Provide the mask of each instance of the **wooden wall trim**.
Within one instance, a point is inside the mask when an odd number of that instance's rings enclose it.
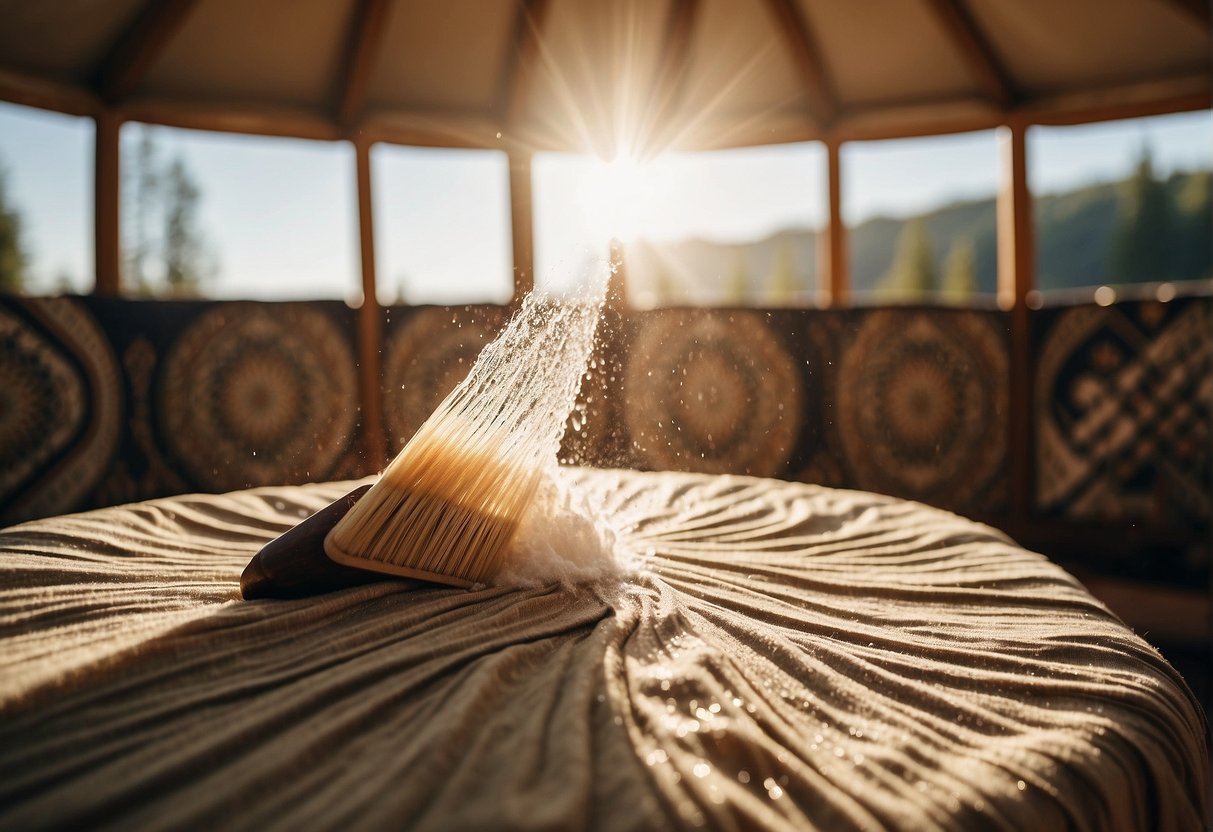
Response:
[[[835,139],[826,140],[827,218],[826,233],[819,254],[819,297],[827,306],[846,306],[849,301],[849,269],[847,245],[847,231],[842,212],[841,197],[841,143]]]
[[[1018,521],[1030,515],[1032,508],[1035,445],[1033,427],[1032,356],[1031,323],[1027,300],[1028,293],[1033,290],[1035,275],[1035,253],[1032,199],[1028,181],[1026,140],[1027,124],[1014,121],[999,132],[1001,183],[997,199],[998,299],[1000,307],[1010,310],[1009,352],[1010,362],[1008,432],[1008,465],[1011,481],[1011,517]]]
[[[100,98],[88,90],[78,86],[53,81],[0,67],[0,101],[73,115],[94,117],[104,108]]]
[[[1022,101],[1005,113],[974,97],[906,102],[889,102],[841,111],[829,131],[796,118],[740,130],[735,122],[700,124],[693,137],[697,143],[671,142],[671,150],[712,150],[746,146],[827,140],[858,141],[931,136],[995,128],[1011,119],[1035,125],[1070,125],[1205,110],[1213,107],[1213,94],[1206,74],[1187,73],[1144,82]],[[517,123],[504,134],[500,119],[495,113],[449,110],[431,110],[410,112],[376,111],[363,115],[349,131],[339,126],[331,113],[312,108],[268,105],[262,102],[234,100],[195,100],[141,95],[127,99],[116,111],[126,120],[191,129],[336,141],[357,132],[367,141],[424,146],[513,149],[524,153],[569,150],[555,134],[522,130]],[[87,90],[0,68],[0,100],[77,115],[93,116],[103,108],[100,99]]]
[[[121,258],[120,229],[120,140],[121,118],[113,111],[105,110],[95,115],[94,215],[95,280],[94,291],[98,295],[116,296],[120,290]]]
[[[141,97],[127,100],[120,109],[125,120],[188,129],[266,136],[274,136],[332,141],[342,138],[342,132],[331,118],[308,109],[302,108],[260,105],[254,102],[234,101],[189,101],[163,97]]]
[[[370,463],[378,470],[387,463],[386,439],[382,414],[382,371],[381,352],[383,335],[382,312],[377,298],[375,257],[370,143],[362,141],[354,141],[359,222],[359,238],[363,300],[358,312],[358,349],[360,398],[362,414],[362,427]]]
[[[532,202],[532,169],[530,156],[511,153],[509,157],[509,177],[513,258],[514,303],[519,303],[534,287],[533,211]]]

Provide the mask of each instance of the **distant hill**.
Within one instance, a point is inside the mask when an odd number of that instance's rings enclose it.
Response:
[[[1213,212],[1210,171],[1176,172],[1164,180],[1139,181],[1149,174],[1148,160],[1144,171],[1118,182],[1095,184],[1067,192],[1043,195],[1034,200],[1038,288],[1061,289],[1118,282],[1116,259],[1128,225],[1134,222],[1139,188],[1152,185],[1166,196],[1163,206],[1166,239],[1158,241],[1157,271],[1137,276],[1137,282],[1213,278]],[[791,303],[812,298],[816,285],[818,233],[803,228],[782,230],[763,239],[744,243],[724,243],[695,239],[660,244],[643,240],[629,246],[626,255],[629,280],[641,303]],[[995,199],[955,202],[916,217],[870,219],[849,230],[851,285],[856,293],[879,292],[894,263],[899,241],[908,224],[920,220],[933,253],[936,272],[942,272],[951,247],[966,240],[974,250],[972,283],[980,293],[995,292],[997,252]]]

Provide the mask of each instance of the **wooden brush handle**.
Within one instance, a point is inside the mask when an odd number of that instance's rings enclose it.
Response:
[[[312,515],[264,546],[247,565],[241,577],[241,593],[245,600],[272,598],[296,598],[312,596],[367,583],[384,580],[387,576],[374,572],[337,564],[324,554],[324,539],[330,530],[370,488],[370,484],[359,487]]]

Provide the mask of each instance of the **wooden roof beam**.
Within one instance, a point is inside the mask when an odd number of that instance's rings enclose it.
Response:
[[[828,127],[836,118],[838,109],[812,28],[794,0],[767,0],[767,4],[774,16],[799,73],[809,100],[810,114],[821,128]]]
[[[1017,102],[1018,94],[1008,75],[997,59],[990,44],[961,0],[925,0],[927,4],[988,98],[1001,110],[1009,109]]]
[[[1208,0],[1163,0],[1164,3],[1186,14],[1207,31],[1210,29],[1213,10]]]
[[[0,100],[17,104],[51,110],[79,116],[93,116],[104,108],[100,98],[88,89],[17,72],[0,66]]]
[[[148,0],[129,25],[111,46],[94,71],[94,86],[102,100],[111,105],[119,104],[131,94],[180,28],[195,5],[195,0]]]
[[[648,158],[664,148],[670,129],[667,120],[673,112],[686,78],[693,29],[702,5],[702,0],[672,0],[665,31],[662,59],[657,70],[653,91],[639,137],[642,156]]]
[[[372,72],[381,46],[390,8],[390,0],[359,0],[352,20],[336,97],[335,116],[339,129],[349,132],[363,112]]]
[[[502,73],[498,109],[501,117],[506,125],[515,125],[521,117],[527,103],[527,97],[540,51],[543,25],[550,5],[548,0],[521,0],[513,29],[512,41],[515,47],[509,54],[508,62]]]

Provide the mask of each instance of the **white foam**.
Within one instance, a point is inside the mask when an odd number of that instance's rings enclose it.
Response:
[[[507,555],[505,566],[494,581],[496,585],[537,586],[557,583],[569,586],[619,578],[633,567],[618,546],[615,533],[606,520],[595,512],[586,496],[563,470],[554,467],[544,477],[534,501],[524,518]]]

